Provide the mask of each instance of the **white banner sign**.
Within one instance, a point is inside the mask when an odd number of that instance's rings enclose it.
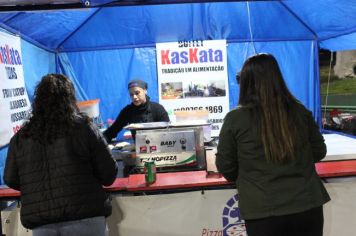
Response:
[[[30,104],[24,82],[21,48],[20,38],[4,33],[0,32],[0,89],[1,93],[0,100],[0,147],[8,144],[10,139],[20,128],[24,120],[27,116]]]
[[[209,111],[209,121],[212,125],[212,136],[218,136],[225,115],[229,110],[229,95],[227,69],[226,40],[219,40],[203,41],[199,40],[197,41],[190,41],[166,43],[160,43],[156,44],[157,65],[158,73],[159,102],[164,106],[172,119],[175,111],[182,111],[201,110],[205,109]]]

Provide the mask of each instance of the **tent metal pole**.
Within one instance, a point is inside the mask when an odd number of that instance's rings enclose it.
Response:
[[[59,53],[57,52],[55,52],[55,57],[56,71],[57,74],[60,73],[60,68],[59,57]]]
[[[314,105],[316,105],[315,112],[316,112],[315,116],[319,128],[322,128],[322,119],[321,104],[320,85],[320,81],[319,62],[319,44],[317,40],[314,40],[313,43],[314,65],[314,78],[316,79],[314,89],[315,87],[314,94],[314,101],[316,101]]]

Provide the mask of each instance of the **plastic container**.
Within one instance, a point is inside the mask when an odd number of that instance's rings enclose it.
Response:
[[[100,100],[99,99],[95,99],[93,100],[89,100],[78,102],[77,103],[78,107],[81,112],[85,113],[91,118],[98,118],[100,114],[99,109],[99,104]]]
[[[193,111],[175,111],[174,113],[176,118],[176,122],[191,121],[201,121],[208,122],[209,114],[210,113],[206,110],[195,110]]]
[[[187,122],[187,124],[191,124],[208,123],[209,116],[209,112],[206,110],[197,110],[193,111],[176,111],[175,114],[175,122],[181,124]],[[204,138],[204,142],[209,142],[211,139],[211,126],[210,124],[208,125],[204,125],[203,128]]]

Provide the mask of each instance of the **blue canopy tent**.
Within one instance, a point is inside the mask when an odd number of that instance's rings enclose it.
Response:
[[[320,47],[334,51],[341,50],[356,49],[356,0],[324,0],[236,1],[193,1],[167,0],[125,1],[91,0],[65,10],[52,10],[60,7],[48,5],[46,11],[43,6],[31,6],[31,11],[21,11],[24,7],[0,7],[0,27],[9,33],[19,35],[22,39],[22,50],[25,81],[29,96],[33,94],[34,87],[43,75],[47,73],[59,72],[67,74],[75,83],[79,100],[101,98],[100,109],[103,119],[115,118],[118,113],[129,101],[126,90],[127,81],[134,78],[142,78],[149,83],[149,94],[153,101],[158,101],[155,44],[159,42],[171,42],[185,40],[206,40],[227,39],[228,70],[230,97],[230,108],[237,105],[239,89],[235,80],[235,74],[240,68],[247,57],[257,52],[267,52],[275,55],[280,65],[288,86],[295,96],[313,111],[315,118],[320,121],[320,105],[318,51]],[[7,150],[3,148],[0,152],[0,163],[4,162]]]

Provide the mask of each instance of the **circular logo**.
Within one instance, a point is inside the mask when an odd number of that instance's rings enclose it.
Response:
[[[246,231],[245,222],[241,219],[240,215],[240,211],[238,207],[238,195],[236,194],[231,198],[227,201],[226,205],[223,210],[222,216],[223,226],[223,235],[226,236],[247,236]]]

